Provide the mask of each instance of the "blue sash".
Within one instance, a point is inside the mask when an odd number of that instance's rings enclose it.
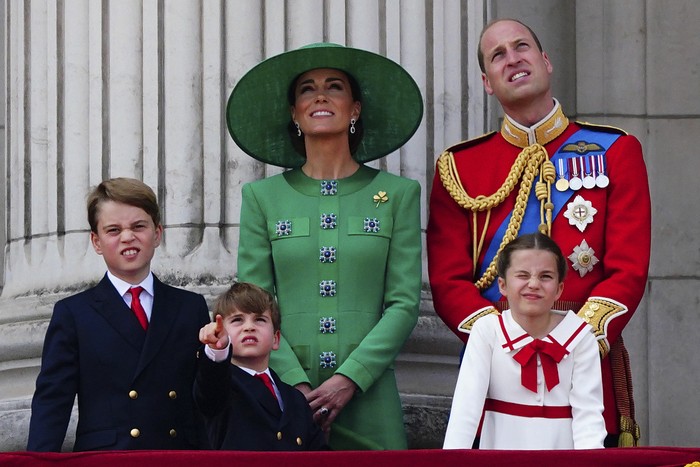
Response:
[[[582,141],[589,143],[593,141],[603,148],[595,153],[605,155],[606,151],[617,139],[621,135],[612,133],[593,131],[582,127],[566,141],[562,145],[550,159],[556,168],[559,160],[563,159],[564,166],[568,168],[568,159],[577,157],[582,154],[565,149],[569,145]],[[540,180],[538,175],[534,182],[525,210],[519,235],[536,232],[540,223],[540,202],[536,196],[534,183]],[[477,277],[482,277],[488,266],[496,254],[505,234],[512,215],[512,210],[497,230],[487,249]],[[570,188],[565,191],[552,190],[551,199],[554,206],[552,217],[553,221],[575,192]],[[490,286],[481,292],[482,296],[493,302],[498,301],[501,296],[496,279]]]

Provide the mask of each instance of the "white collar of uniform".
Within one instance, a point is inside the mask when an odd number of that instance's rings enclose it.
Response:
[[[107,276],[110,281],[115,288],[122,297],[127,293],[130,288],[137,286],[141,286],[145,291],[149,293],[151,297],[154,297],[154,280],[152,272],[149,271],[148,275],[141,283],[137,284],[131,284],[122,280],[114,275],[109,271],[107,271]]]
[[[585,333],[580,329],[581,325],[586,323],[570,310],[565,312],[552,310],[552,313],[565,314],[564,319],[542,340],[548,342],[554,340],[564,347],[570,352],[578,343]],[[507,309],[502,312],[503,321],[506,334],[504,334],[499,324],[499,343],[503,351],[507,353],[519,349],[533,341],[534,339],[526,333],[520,325],[513,319],[511,310]],[[589,331],[590,327],[586,326],[583,331]]]

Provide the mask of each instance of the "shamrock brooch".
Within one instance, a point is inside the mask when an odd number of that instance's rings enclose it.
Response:
[[[384,191],[379,191],[378,193],[373,196],[373,201],[376,202],[376,205],[377,209],[380,203],[384,203],[388,201],[388,197],[386,192]]]

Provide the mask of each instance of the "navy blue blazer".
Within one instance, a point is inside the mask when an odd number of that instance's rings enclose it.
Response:
[[[133,313],[106,276],[95,287],[59,301],[55,304],[44,342],[42,364],[33,398],[27,449],[31,451],[61,451],[75,398],[78,395],[78,421],[74,451],[98,450],[169,449],[198,449],[206,440],[200,415],[196,413],[192,396],[192,387],[195,375],[200,328],[210,320],[206,302],[201,295],[166,285],[154,277],[154,299],[151,318],[147,333],[142,329]]]
[[[281,410],[277,401],[263,382],[226,360],[220,363],[213,362],[200,351],[199,367],[194,387],[195,401],[204,416],[210,444],[213,449],[260,451],[289,451],[324,450],[328,449],[323,433],[313,420],[311,410],[303,394],[295,388],[281,381],[274,371],[270,371],[283,400],[284,411]]]

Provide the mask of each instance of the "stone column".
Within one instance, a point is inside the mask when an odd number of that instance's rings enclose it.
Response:
[[[6,189],[0,193],[5,219],[4,275],[0,303],[0,450],[24,449],[31,400],[46,328],[55,300],[94,284],[106,270],[102,259],[91,249],[84,201],[91,188],[107,177],[124,176],[142,179],[156,191],[163,211],[164,239],[153,262],[154,272],[164,281],[199,291],[210,299],[235,277],[241,184],[280,172],[277,168],[258,163],[237,148],[226,131],[224,108],[231,89],[243,74],[262,59],[308,43],[329,41],[372,50],[401,63],[414,77],[425,95],[425,121],[405,148],[371,165],[418,180],[423,188],[423,228],[427,222],[427,203],[436,157],[447,145],[484,132],[483,92],[474,59],[475,41],[486,16],[479,2],[405,0],[398,2],[367,0],[167,0],[57,0],[53,2],[8,0],[4,6],[6,99],[6,143],[0,156],[6,170]],[[412,446],[438,447],[456,376],[459,342],[433,314],[426,274],[422,317],[397,366]],[[439,382],[428,389],[422,382],[427,376]],[[64,448],[72,447],[72,424]]]

